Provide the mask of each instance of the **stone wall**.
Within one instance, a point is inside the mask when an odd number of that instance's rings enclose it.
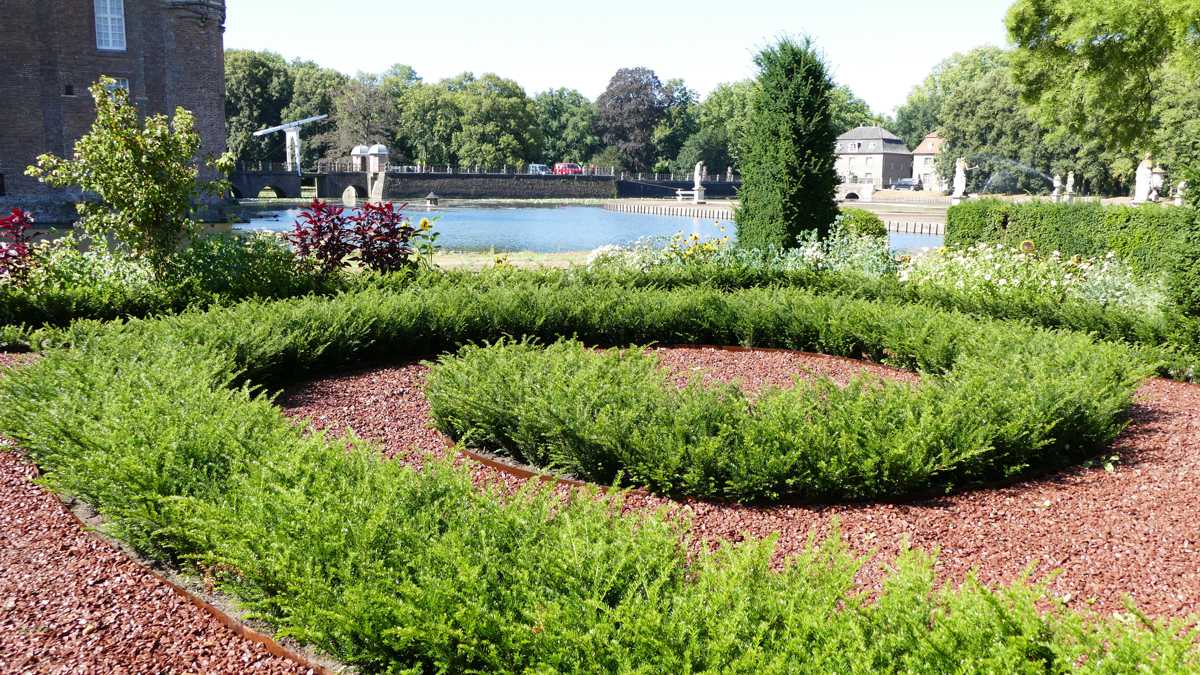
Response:
[[[30,0],[3,3],[0,37],[4,57],[0,58],[0,167],[7,195],[52,194],[71,197],[24,176],[24,170],[42,153],[69,156],[76,140],[90,128],[96,114],[87,88],[102,75],[129,81],[130,98],[144,114],[172,113],[177,105],[193,111],[203,140],[202,154],[217,154],[225,149],[223,34],[225,0],[124,0],[126,50],[112,51],[97,49],[93,0]]]
[[[619,181],[618,188],[619,198],[675,198],[676,190],[692,190],[694,185],[693,181]],[[741,185],[740,181],[732,182],[723,181],[719,182],[702,181],[702,185],[705,189],[707,199],[733,199],[737,197],[737,192]]]
[[[617,197],[616,180],[608,177],[581,176],[493,175],[469,174],[389,174],[384,189],[385,198],[389,200],[413,200],[422,199],[431,192],[448,199],[603,199]],[[323,199],[338,199],[347,187],[356,186],[366,192],[366,173],[322,174],[319,190]]]

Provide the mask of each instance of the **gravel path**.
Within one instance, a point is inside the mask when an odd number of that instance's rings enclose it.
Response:
[[[939,578],[957,583],[973,568],[984,583],[1012,582],[1033,565],[1039,574],[1060,569],[1049,588],[1071,606],[1123,612],[1125,596],[1131,597],[1141,609],[1159,616],[1184,616],[1200,611],[1200,387],[1155,379],[1141,387],[1131,425],[1111,449],[1119,458],[1110,472],[1104,468],[1076,468],[1004,488],[974,491],[939,499],[897,504],[751,507],[687,500],[680,503],[693,520],[695,533],[710,540],[778,535],[780,558],[803,547],[810,532],[825,534],[836,518],[844,538],[856,552],[878,554],[859,576],[863,588],[875,588],[903,542],[940,553],[937,566]],[[363,437],[380,440],[390,456],[411,462],[427,451],[443,451],[447,440],[431,428],[423,389],[426,367],[411,364],[326,378],[286,391],[281,402],[291,416],[312,418],[316,426],[337,431],[350,428]],[[795,377],[814,372],[841,381],[865,370],[882,377],[913,380],[912,373],[839,358],[779,351],[730,351],[700,348],[654,349],[681,382],[694,369],[708,379],[738,380],[750,391],[767,384],[785,386]],[[476,467],[477,480],[513,484],[517,479],[489,467]],[[656,508],[670,501],[636,494],[630,498],[631,508]]]
[[[85,530],[56,497],[33,482],[37,469],[13,453],[0,451],[0,673],[99,673],[122,672],[159,673],[311,673],[293,661],[272,655],[263,645],[240,636],[176,592],[170,586],[115,545]],[[18,365],[34,358],[29,355],[0,354],[0,365]]]

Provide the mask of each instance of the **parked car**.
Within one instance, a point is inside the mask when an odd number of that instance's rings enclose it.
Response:
[[[543,164],[530,164],[526,172],[531,175],[550,175],[552,172],[548,166]]]
[[[582,175],[584,172],[582,167],[576,163],[556,163],[552,172],[556,175]]]
[[[920,179],[907,178],[905,179],[901,179],[894,184],[893,183],[892,189],[897,190],[901,190],[918,191],[922,189],[922,185]]]

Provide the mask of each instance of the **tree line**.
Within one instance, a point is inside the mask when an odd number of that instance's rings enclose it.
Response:
[[[1200,29],[1200,0],[1016,0],[1005,21],[1013,48],[981,47],[940,62],[890,116],[876,113],[846,86],[834,84],[828,103],[837,134],[861,125],[881,125],[893,131],[913,149],[932,131],[947,140],[937,167],[944,178],[951,177],[955,158],[966,156],[974,167],[968,188],[973,192],[1047,192],[1053,175],[1075,172],[1077,189],[1088,194],[1128,194],[1137,164],[1148,151],[1169,171],[1172,182],[1188,177],[1200,192],[1200,60],[1196,37]],[[396,163],[493,167],[569,161],[628,171],[685,173],[701,160],[713,171],[741,170],[751,106],[761,84],[755,79],[721,84],[703,99],[681,79],[662,80],[649,68],[618,69],[604,92],[594,101],[572,88],[558,88],[529,95],[515,82],[495,74],[466,74],[427,83],[410,66],[396,65],[381,73],[349,76],[307,61],[290,61],[274,53],[232,50],[226,53],[228,145],[240,160],[278,161],[284,155],[280,135],[254,139],[251,132],[287,120],[327,113],[331,119],[306,132],[305,160],[346,157],[356,144],[385,143]]]
[[[928,133],[938,131],[947,141],[938,165],[942,176],[952,175],[955,157],[967,157],[978,169],[970,175],[970,191],[1013,192],[1047,192],[1050,176],[1075,171],[1078,187],[1091,194],[1123,195],[1129,192],[1137,165],[1148,151],[1168,171],[1173,182],[1193,176],[1200,165],[1200,91],[1196,36],[1200,26],[1200,0],[1061,0],[1052,4],[1037,0],[1017,0],[1005,19],[1012,48],[983,47],[953,56],[938,64],[897,110],[891,128],[912,147]]]
[[[393,163],[487,168],[524,167],[532,163],[574,162],[627,171],[686,173],[700,160],[715,173],[737,168],[756,82],[748,80],[719,85],[704,99],[682,79],[661,80],[653,70],[641,67],[619,69],[596,101],[566,86],[529,95],[513,80],[490,74],[467,73],[428,83],[409,66],[398,64],[381,73],[349,76],[309,61],[289,61],[271,52],[230,50],[226,52],[226,107],[229,149],[242,161],[280,161],[284,154],[280,134],[254,138],[252,132],[287,121],[323,114],[330,118],[305,129],[304,162],[347,157],[355,145],[387,144]],[[840,131],[885,121],[847,87],[835,86],[831,100],[835,123]]]

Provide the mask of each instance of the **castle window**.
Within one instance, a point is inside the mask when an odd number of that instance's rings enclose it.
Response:
[[[94,0],[97,48],[103,50],[122,51],[126,49],[125,21],[123,0]]]
[[[71,97],[75,96],[74,85],[68,84],[64,86],[64,91],[63,95],[66,96]]]

